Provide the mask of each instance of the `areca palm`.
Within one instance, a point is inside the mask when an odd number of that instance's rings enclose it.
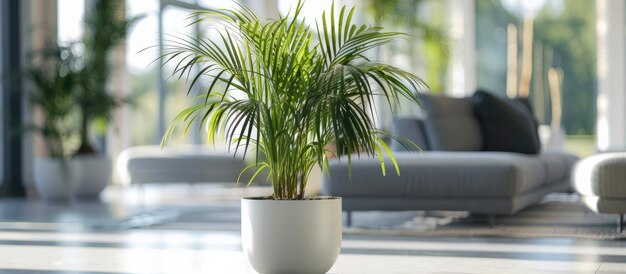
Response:
[[[302,14],[303,2],[299,2],[287,16],[265,21],[244,5],[237,10],[203,11],[193,15],[198,19],[193,25],[209,19],[216,25],[218,39],[198,38],[180,35],[169,40],[162,57],[166,63],[175,63],[174,74],[188,79],[191,91],[203,76],[209,78],[209,88],[196,99],[196,104],[184,110],[177,116],[164,137],[164,143],[171,135],[174,127],[183,123],[186,132],[194,120],[200,120],[200,124],[206,125],[210,143],[217,136],[224,136],[237,154],[240,149],[244,154],[252,148],[256,148],[256,163],[247,168],[254,169],[254,177],[267,168],[274,192],[273,199],[304,199],[309,174],[315,165],[328,166],[327,144],[334,143],[350,162],[354,154],[379,157],[383,174],[385,170],[383,153],[389,154],[398,173],[397,165],[383,137],[388,134],[377,129],[373,123],[375,97],[382,97],[386,103],[394,107],[402,96],[419,105],[416,92],[425,85],[417,76],[393,66],[372,61],[366,57],[366,51],[395,40],[401,33],[383,32],[381,28],[353,24],[354,9],[342,8],[337,10],[332,6],[329,13],[324,12],[319,23],[312,27],[304,23]],[[193,67],[201,67],[194,74]],[[259,157],[260,151],[265,157]]]

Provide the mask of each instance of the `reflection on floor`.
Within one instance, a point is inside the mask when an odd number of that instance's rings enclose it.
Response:
[[[76,200],[68,202],[44,202],[36,200],[0,200],[0,273],[249,273],[254,273],[247,263],[241,251],[239,233],[238,196],[266,195],[270,190],[261,187],[246,189],[210,185],[194,186],[150,186],[141,191],[137,189],[109,189],[102,198],[103,202]],[[626,241],[600,241],[565,238],[447,237],[370,236],[349,234],[344,236],[342,253],[330,273],[626,273]],[[406,213],[388,213],[385,218],[391,222],[411,215]],[[209,221],[198,223],[194,216],[201,216]]]

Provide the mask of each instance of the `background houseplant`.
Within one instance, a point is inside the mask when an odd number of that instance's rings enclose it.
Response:
[[[34,53],[31,67],[22,73],[24,77],[31,79],[34,88],[31,97],[31,104],[42,112],[44,117],[42,125],[29,127],[40,132],[46,141],[49,156],[35,160],[35,178],[38,191],[44,197],[68,197],[75,193],[81,195],[97,195],[110,181],[112,161],[102,153],[97,153],[89,138],[90,126],[97,120],[105,128],[113,110],[122,103],[122,99],[118,98],[106,87],[111,70],[110,55],[113,48],[122,42],[130,26],[141,17],[125,19],[120,11],[124,6],[121,0],[97,0],[90,16],[85,16],[85,34],[82,42],[73,42],[60,48],[54,40],[46,50]]]
[[[123,41],[130,27],[141,18],[137,17],[126,19],[120,16],[120,10],[123,6],[123,1],[115,0],[100,0],[95,3],[92,13],[84,18],[85,28],[85,34],[82,42],[84,50],[83,59],[83,67],[80,72],[79,82],[80,88],[77,93],[76,103],[80,111],[80,144],[74,158],[85,176],[80,178],[81,184],[78,194],[83,195],[97,195],[108,183],[110,179],[112,166],[111,161],[104,153],[104,147],[99,148],[100,154],[91,141],[95,138],[90,138],[90,127],[95,121],[99,122],[99,134],[104,134],[108,122],[114,109],[122,103],[122,99],[117,97],[110,90],[107,85],[112,68],[110,62],[111,51]]]
[[[39,195],[45,198],[68,198],[78,189],[77,170],[71,166],[67,158],[70,153],[68,146],[68,141],[76,138],[77,128],[73,126],[72,115],[76,110],[75,103],[77,86],[77,79],[79,75],[77,58],[70,47],[58,47],[54,46],[37,53],[34,59],[37,64],[24,71],[24,76],[29,79],[33,87],[30,96],[31,105],[37,108],[43,115],[42,124],[29,127],[42,135],[45,141],[47,150],[47,156],[35,158],[35,184]]]
[[[186,132],[197,118],[207,129],[209,142],[220,135],[224,135],[236,155],[240,150],[244,155],[251,147],[256,149],[256,163],[247,168],[254,170],[253,178],[267,168],[274,193],[269,197],[242,199],[242,234],[245,252],[255,269],[263,273],[314,273],[327,271],[333,264],[339,251],[341,235],[341,201],[335,198],[301,201],[307,199],[305,189],[311,169],[317,164],[323,166],[327,165],[327,145],[333,142],[350,162],[353,153],[379,157],[383,174],[385,170],[383,152],[389,153],[398,173],[397,165],[384,138],[388,134],[375,128],[373,120],[375,113],[374,102],[378,96],[393,108],[401,96],[418,105],[416,93],[424,84],[417,76],[393,66],[372,61],[366,57],[367,51],[389,42],[398,37],[399,33],[384,32],[378,27],[353,24],[354,9],[330,9],[314,27],[305,24],[301,15],[303,4],[301,0],[286,17],[266,21],[245,6],[240,6],[240,10],[230,10],[199,12],[197,24],[204,20],[212,20],[219,37],[213,40],[182,36],[171,38],[162,57],[166,63],[176,63],[174,74],[188,78],[192,87],[198,84],[203,76],[209,79],[207,92],[196,97],[196,104],[182,111],[164,136],[166,142],[177,124],[183,124]],[[328,240],[319,242],[320,236]]]

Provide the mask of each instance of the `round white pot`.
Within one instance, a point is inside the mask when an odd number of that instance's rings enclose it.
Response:
[[[341,246],[342,232],[342,219],[341,198],[334,197],[329,199],[315,200],[264,200],[257,198],[243,198],[241,204],[242,243],[244,252],[250,263],[257,272],[265,274],[293,273],[312,274],[326,273],[333,265],[338,257]]]
[[[64,158],[48,157],[36,157],[34,165],[34,172],[35,186],[38,193],[43,199],[67,199],[73,196],[76,192],[78,188],[78,170],[72,162]]]
[[[106,155],[95,154],[93,155],[82,155],[74,156],[71,160],[79,170],[78,178],[79,186],[76,194],[79,196],[97,196],[110,182],[112,171],[112,160]]]

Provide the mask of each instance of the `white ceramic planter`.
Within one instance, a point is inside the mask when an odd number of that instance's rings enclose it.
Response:
[[[342,219],[341,198],[337,198],[321,200],[264,200],[252,198],[243,198],[241,205],[241,225],[243,250],[251,265],[257,272],[265,274],[297,273],[304,274],[315,274],[326,273],[333,265],[338,257],[341,246],[342,232]]]
[[[38,193],[43,199],[67,199],[73,196],[76,192],[78,188],[78,170],[71,161],[63,158],[39,157],[35,159],[34,168],[35,186]]]
[[[79,196],[97,196],[110,182],[112,170],[112,160],[106,155],[95,154],[93,155],[82,155],[74,156],[71,160],[75,166],[79,169],[78,176],[79,187],[76,194]]]

